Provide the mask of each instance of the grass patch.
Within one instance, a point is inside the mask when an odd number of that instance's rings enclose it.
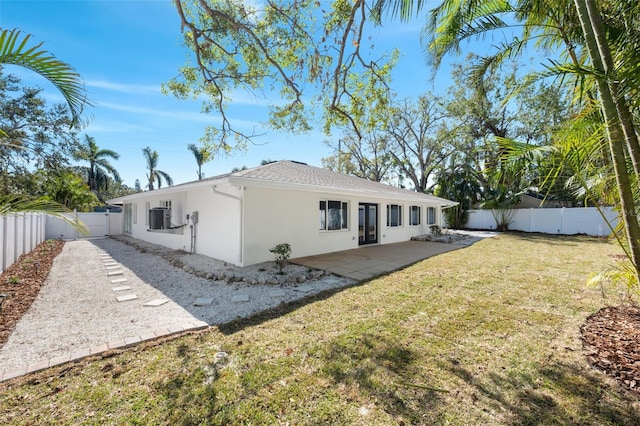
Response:
[[[585,363],[578,330],[585,318],[604,304],[598,289],[584,288],[588,274],[604,267],[618,248],[603,239],[513,234],[482,241],[473,246],[431,258],[400,271],[331,295],[322,296],[250,319],[154,344],[146,344],[107,356],[52,369],[0,385],[0,422],[4,424],[80,423],[139,424],[287,424],[639,424],[638,401]]]

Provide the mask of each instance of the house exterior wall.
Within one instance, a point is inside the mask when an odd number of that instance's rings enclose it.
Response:
[[[124,203],[123,222],[124,233],[136,238],[155,244],[161,245],[176,250],[185,249],[185,245],[188,240],[188,229],[186,230],[187,238],[185,241],[185,229],[183,228],[170,231],[149,231],[149,209],[157,207],[161,207],[161,202],[167,201],[171,201],[171,222],[172,226],[177,226],[186,224],[183,215],[186,192],[168,194],[164,193],[156,193],[149,191],[141,194],[140,198]],[[127,223],[127,209],[130,208],[126,205],[130,205],[131,215],[130,232],[127,232],[128,228]]]
[[[355,248],[359,247],[358,228],[358,203],[372,203],[378,205],[378,244],[385,244],[406,241],[413,236],[431,232],[427,223],[427,204],[404,201],[393,201],[380,197],[345,196],[329,192],[318,192],[284,189],[273,189],[261,187],[249,187],[244,189],[243,216],[243,265],[248,265],[273,260],[273,254],[268,250],[280,243],[289,243],[292,248],[291,258],[301,257]],[[320,200],[334,200],[348,203],[348,215],[347,228],[333,231],[320,230],[319,205]],[[387,227],[387,204],[397,204],[402,206],[402,227]],[[409,225],[409,208],[413,204],[421,207],[421,225]],[[441,214],[439,206],[431,205],[436,208],[436,224],[441,225]]]
[[[188,213],[198,211],[198,222],[196,226],[196,253],[201,254],[238,265],[242,265],[241,240],[241,229],[242,209],[241,190],[228,186],[218,187],[214,190],[205,188],[188,192]],[[190,241],[186,246],[187,252],[190,247]],[[184,232],[190,234],[188,229]]]
[[[192,243],[192,222],[187,219],[187,215],[198,211],[198,221],[195,227],[195,252],[235,264],[241,264],[240,237],[241,210],[240,191],[228,186],[215,192],[209,186],[180,192],[161,193],[145,192],[137,199],[124,203],[132,205],[132,213],[131,236],[145,241],[178,250],[191,251]],[[183,227],[171,230],[149,230],[148,209],[161,206],[169,200],[171,203],[171,225]]]

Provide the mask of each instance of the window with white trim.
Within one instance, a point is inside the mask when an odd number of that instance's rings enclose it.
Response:
[[[420,225],[421,223],[421,207],[419,206],[410,206],[409,223],[409,225],[415,226],[416,225]]]
[[[149,202],[145,202],[145,225],[148,225],[149,223],[149,216],[150,204]]]
[[[427,210],[427,224],[432,225],[432,224],[436,224],[436,208],[434,207],[428,207]]]
[[[398,227],[402,226],[402,205],[393,204],[389,204],[387,207],[387,227]]]
[[[133,204],[133,224],[137,224],[137,203],[135,204]]]
[[[172,201],[170,200],[161,200],[159,203],[159,207],[171,209],[172,207]]]
[[[320,230],[325,230],[330,231],[348,229],[348,202],[336,200],[320,200],[319,202]]]

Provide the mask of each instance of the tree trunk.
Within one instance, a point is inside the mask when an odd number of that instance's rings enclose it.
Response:
[[[615,107],[622,131],[637,179],[640,175],[640,146],[630,110],[624,98],[620,93],[618,80],[615,75],[615,68],[610,50],[605,34],[600,14],[597,6],[594,0],[585,1],[587,11],[591,24],[596,44],[601,60],[602,69],[597,69],[604,72],[611,97],[615,105]]]
[[[625,152],[625,139],[623,135],[623,128],[621,124],[625,117],[620,117],[616,102],[623,102],[622,98],[613,96],[617,95],[615,83],[611,81],[610,76],[604,66],[605,62],[612,64],[611,53],[604,37],[603,25],[594,0],[574,0],[584,35],[588,52],[594,68],[605,77],[597,77],[597,85],[600,98],[602,111],[606,122],[607,136],[619,194],[622,213],[629,246],[629,256],[634,266],[636,274],[636,281],[640,283],[640,227],[635,209],[632,182],[628,173]]]

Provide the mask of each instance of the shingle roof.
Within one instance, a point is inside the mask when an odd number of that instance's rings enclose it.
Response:
[[[108,201],[118,203],[141,196],[150,196],[163,192],[170,193],[204,185],[227,179],[233,184],[248,185],[254,183],[262,185],[267,185],[271,184],[319,191],[326,190],[330,192],[331,190],[362,194],[365,193],[395,199],[413,200],[441,205],[454,205],[458,203],[431,195],[408,190],[372,181],[293,161],[283,160],[256,167],[235,172],[222,174],[204,179],[181,184],[118,198]]]
[[[452,201],[430,195],[395,187],[385,184],[368,180],[297,162],[285,160],[271,163],[261,166],[233,173],[228,177],[242,179],[293,185],[309,186],[347,191],[374,193],[378,196],[382,195],[406,198],[413,198],[437,203],[441,205],[448,205],[457,204]]]

